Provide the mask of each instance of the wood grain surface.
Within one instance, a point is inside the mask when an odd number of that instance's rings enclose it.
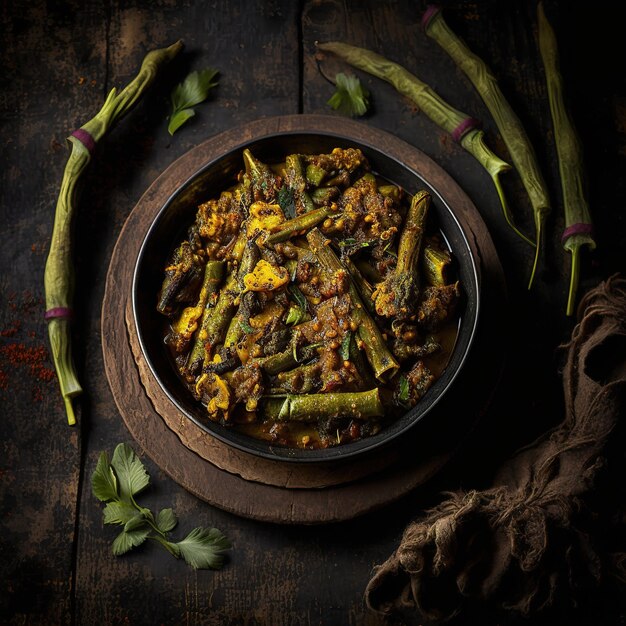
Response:
[[[525,290],[532,254],[504,225],[495,192],[477,164],[411,104],[379,80],[357,73],[372,95],[372,109],[362,122],[391,133],[422,150],[449,173],[476,205],[491,234],[507,280],[509,304],[498,311],[507,328],[508,364],[491,408],[452,462],[423,488],[378,511],[348,522],[321,526],[283,526],[246,519],[213,507],[183,489],[144,454],[125,427],[106,380],[102,354],[101,310],[109,261],[125,220],[146,189],[177,158],[221,131],[265,116],[331,112],[326,103],[334,90],[317,68],[329,76],[348,69],[333,58],[316,59],[315,40],[341,40],[375,49],[424,78],[452,104],[483,120],[488,142],[504,157],[506,150],[482,102],[449,58],[420,31],[419,16],[425,5],[408,0],[219,0],[213,1],[17,0],[0,6],[0,224],[4,242],[0,249],[0,526],[0,622],[11,624],[178,624],[303,626],[316,624],[373,626],[387,622],[365,609],[361,596],[374,567],[392,553],[407,523],[440,500],[440,491],[487,485],[498,463],[560,418],[562,410],[558,346],[568,338],[573,323],[563,315],[570,262],[559,244],[563,223],[556,158],[541,64],[534,36],[534,1],[450,0],[443,2],[449,24],[489,63],[532,139],[554,200],[542,266],[534,290]],[[599,250],[584,257],[581,291],[625,266],[626,143],[625,3],[545,0],[546,11],[555,28],[562,53],[562,69],[572,113],[582,139]],[[42,279],[58,187],[67,156],[65,137],[96,113],[111,87],[123,85],[134,75],[146,51],[183,37],[187,48],[134,111],[102,142],[82,185],[75,228],[76,288],[74,342],[78,370],[85,392],[78,402],[80,426],[68,429],[47,349]],[[99,453],[123,441],[136,445],[153,481],[141,500],[152,509],[173,506],[182,523],[175,537],[198,525],[216,525],[233,541],[234,549],[223,571],[195,571],[151,545],[119,559],[110,554],[115,529],[103,526],[101,506],[91,495],[90,479]],[[171,138],[166,131],[170,91],[191,70],[211,65],[221,70],[220,85],[198,109],[196,117]],[[579,624],[624,624],[624,605],[591,595]],[[530,210],[517,176],[504,180],[514,214],[522,227],[531,230]],[[479,614],[471,623],[513,625],[520,621],[505,613]],[[408,614],[395,623],[422,624],[419,616]],[[564,623],[560,615],[545,623]]]

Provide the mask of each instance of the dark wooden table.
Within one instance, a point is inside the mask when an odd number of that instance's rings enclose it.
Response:
[[[195,571],[152,546],[118,559],[109,552],[114,530],[102,525],[101,506],[91,494],[90,479],[99,453],[123,441],[133,443],[118,414],[104,374],[101,350],[100,310],[109,258],[123,222],[144,190],[175,159],[205,139],[236,124],[275,114],[333,113],[326,104],[334,88],[317,71],[314,41],[338,39],[372,48],[412,69],[454,105],[483,120],[489,142],[505,156],[503,144],[486,110],[466,78],[418,26],[423,7],[410,0],[218,2],[84,2],[74,0],[4,3],[0,12],[1,158],[0,399],[2,403],[0,473],[0,621],[13,624],[378,624],[384,621],[364,608],[363,591],[373,569],[392,552],[408,522],[439,499],[440,490],[484,485],[505,456],[559,419],[562,404],[556,347],[568,337],[573,322],[563,317],[569,260],[558,243],[563,224],[555,151],[543,75],[534,34],[534,2],[445,2],[448,21],[490,64],[532,138],[552,193],[554,208],[542,267],[532,293],[525,290],[532,252],[505,227],[494,190],[476,162],[387,84],[360,74],[374,105],[362,122],[391,132],[428,153],[458,181],[481,211],[498,249],[508,279],[509,299],[501,305],[510,326],[510,362],[492,407],[455,461],[427,486],[378,513],[343,524],[321,527],[282,527],[238,518],[204,504],[178,486],[145,457],[153,484],[143,498],[152,509],[172,505],[181,519],[181,529],[214,524],[234,542],[230,560],[221,572]],[[549,2],[546,9],[559,37],[569,101],[583,141],[599,248],[583,260],[582,290],[624,267],[626,182],[626,94],[624,9],[611,2]],[[64,138],[98,111],[108,90],[131,79],[146,51],[172,42],[183,37],[187,48],[145,100],[102,143],[82,189],[75,232],[76,286],[75,354],[85,392],[79,401],[79,426],[68,428],[47,351],[42,279],[57,193],[67,154]],[[188,71],[209,65],[221,69],[220,84],[190,123],[172,138],[167,134],[168,94]],[[512,174],[505,183],[520,226],[532,231],[530,212],[518,179]],[[606,606],[593,623],[616,623],[618,611]],[[345,67],[329,59],[322,64],[329,75]],[[502,618],[482,614],[480,624]]]

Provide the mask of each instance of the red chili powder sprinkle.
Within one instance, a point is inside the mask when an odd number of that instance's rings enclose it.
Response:
[[[21,326],[21,321],[18,320],[13,323],[13,326],[5,329],[0,330],[0,336],[5,337],[12,337],[16,335],[19,331]]]
[[[6,345],[0,346],[0,354],[7,360],[9,364],[15,367],[23,366],[28,367],[30,375],[37,380],[44,382],[51,382],[55,377],[55,371],[44,364],[48,359],[48,351],[43,345],[37,346],[27,346],[22,343],[11,343]]]

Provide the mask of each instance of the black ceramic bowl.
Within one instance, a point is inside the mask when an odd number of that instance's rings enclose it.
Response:
[[[417,424],[447,394],[454,392],[453,383],[462,368],[473,341],[477,325],[479,306],[479,281],[477,265],[466,236],[455,214],[455,207],[445,203],[445,190],[436,189],[417,168],[408,165],[405,150],[419,154],[428,164],[428,170],[436,169],[445,178],[445,173],[418,151],[397,139],[358,123],[324,116],[292,116],[286,129],[281,131],[282,124],[253,125],[253,132],[243,126],[241,136],[251,138],[231,147],[218,157],[211,159],[195,171],[190,171],[188,179],[165,201],[145,236],[134,270],[132,299],[134,318],[142,351],[148,365],[163,391],[187,419],[192,420],[211,435],[236,448],[257,456],[294,462],[327,462],[361,455],[395,440]],[[426,188],[432,195],[432,208],[436,213],[438,223],[454,254],[463,291],[463,301],[458,337],[446,369],[416,406],[376,435],[355,442],[321,450],[307,450],[278,447],[207,420],[204,407],[194,399],[177,375],[163,341],[164,318],[156,310],[156,300],[169,254],[194,220],[198,204],[232,184],[236,175],[242,168],[242,150],[248,147],[258,158],[271,162],[289,153],[315,153],[326,152],[338,147],[359,147],[367,157],[374,172],[411,193]]]

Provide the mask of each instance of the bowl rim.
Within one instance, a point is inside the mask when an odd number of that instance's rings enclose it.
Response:
[[[426,157],[449,178],[446,171],[416,147],[389,133],[351,120],[341,120],[341,127],[335,131],[325,127],[317,129],[313,127],[317,120],[338,120],[333,115],[300,115],[265,118],[265,121],[291,119],[292,123],[284,127],[279,123],[259,134],[245,133],[245,129],[255,128],[259,120],[239,126],[245,139],[228,146],[226,151],[208,160],[198,167],[170,194],[157,211],[144,236],[133,266],[131,302],[132,300],[132,317],[142,355],[160,389],[180,412],[210,436],[240,451],[254,456],[281,462],[304,464],[311,463],[325,463],[363,456],[371,451],[390,444],[412,429],[430,413],[447,394],[461,372],[474,343],[479,322],[481,305],[480,280],[477,261],[466,232],[454,211],[440,191],[419,172],[393,155],[386,153],[372,141],[360,136],[356,137],[346,134],[346,127],[360,128],[364,127],[375,135],[389,138]],[[254,143],[270,140],[274,138],[294,135],[323,136],[358,144],[395,162],[428,188],[437,199],[438,204],[446,211],[460,234],[463,244],[469,252],[470,270],[474,293],[474,312],[467,333],[466,345],[453,372],[446,367],[435,385],[448,373],[445,383],[420,413],[419,403],[396,420],[404,419],[411,411],[416,411],[416,415],[401,427],[393,431],[388,430],[394,423],[388,425],[375,435],[337,446],[312,450],[280,446],[246,435],[209,421],[203,422],[191,413],[181,404],[161,378],[146,346],[138,313],[138,275],[151,237],[174,200],[200,176],[228,156]],[[458,346],[458,337],[449,359],[453,358]],[[194,148],[178,158],[183,160]],[[246,445],[247,441],[257,446]]]

